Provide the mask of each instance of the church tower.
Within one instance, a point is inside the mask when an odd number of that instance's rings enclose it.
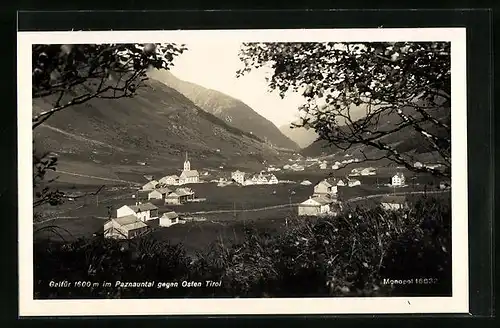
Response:
[[[184,164],[184,171],[188,171],[192,170],[190,168],[190,163],[188,159],[188,154],[186,151],[186,156]]]

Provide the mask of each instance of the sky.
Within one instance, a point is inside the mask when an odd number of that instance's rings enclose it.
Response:
[[[285,98],[281,99],[277,92],[270,92],[264,77],[270,73],[270,69],[264,69],[254,70],[241,78],[236,78],[236,71],[244,67],[237,56],[241,43],[233,41],[216,41],[212,39],[209,41],[186,44],[188,50],[174,60],[175,66],[171,68],[171,72],[180,79],[194,83],[210,89],[216,90],[238,99],[244,102],[257,112],[278,126],[290,123],[298,118],[298,108],[304,101],[303,97],[297,93],[289,92]]]

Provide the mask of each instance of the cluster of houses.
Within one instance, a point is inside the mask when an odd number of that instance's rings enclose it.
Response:
[[[372,167],[367,167],[369,168],[355,168],[351,170],[350,176],[363,176],[376,175],[376,169]]]
[[[289,164],[284,165],[283,168],[284,170],[299,171],[304,171],[305,167],[304,166],[297,163],[295,163],[291,165]]]
[[[185,221],[179,218],[178,214],[173,211],[168,210],[160,215],[157,207],[151,203],[142,203],[136,202],[136,205],[124,205],[116,210],[116,217],[109,219],[104,225],[104,238],[125,239],[130,239],[147,234],[154,226],[168,227],[175,224],[181,223],[185,223]]]
[[[303,202],[298,205],[298,216],[318,216],[322,215],[331,214],[335,212],[339,205],[337,198],[337,191],[338,193],[337,183],[339,182],[332,178],[328,178],[321,181],[317,183],[314,187],[313,195]]]
[[[190,162],[188,158],[188,154],[186,152],[186,156],[182,172],[179,176],[175,175],[168,175],[163,177],[159,180],[150,180],[147,184],[143,186],[143,190],[156,189],[157,185],[166,186],[172,186],[188,184],[193,184],[200,183],[200,173],[196,170],[191,170]]]
[[[244,186],[251,185],[277,184],[280,182],[274,174],[261,172],[253,175],[238,170],[231,173],[231,179],[237,183]]]

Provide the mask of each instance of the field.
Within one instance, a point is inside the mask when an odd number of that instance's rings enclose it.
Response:
[[[275,185],[264,185],[244,186],[231,185],[219,188],[215,183],[204,183],[187,185],[194,190],[197,198],[205,198],[205,201],[180,205],[164,205],[162,201],[150,201],[159,207],[160,214],[173,209],[183,217],[193,217],[205,221],[189,222],[166,228],[156,228],[152,234],[160,240],[169,240],[172,244],[183,243],[189,252],[208,246],[212,242],[221,238],[230,244],[241,237],[243,227],[248,224],[253,224],[262,229],[278,229],[284,225],[285,219],[296,217],[297,205],[313,194],[313,185],[328,175],[330,171],[309,169],[301,172],[282,171],[275,174],[281,180],[291,180],[295,183],[282,183]],[[99,187],[95,181],[79,180],[75,176],[75,182],[58,181],[53,186],[76,198],[57,207],[46,207],[41,209],[45,215],[42,219],[47,221],[36,225],[35,230],[42,229],[34,237],[39,238],[72,239],[85,236],[89,237],[101,230],[104,222],[119,207],[126,204],[131,205],[136,201],[132,198],[138,187],[109,181],[97,195],[91,195]],[[379,198],[363,199],[367,196],[388,194],[398,192],[430,191],[435,190],[438,182],[435,178],[419,175],[412,179],[412,174],[405,173],[410,184],[406,187],[394,188],[386,185],[394,172],[403,170],[392,167],[382,168],[377,176],[361,176],[353,178],[360,180],[362,185],[353,187],[338,187],[338,198],[349,206],[376,206],[379,202]],[[121,168],[124,173],[114,175],[113,178],[145,182],[143,174],[155,174],[155,172],[138,168],[130,169]],[[309,180],[314,184],[307,186],[299,185],[302,180]],[[53,225],[61,228],[54,231]],[[335,172],[335,177],[342,177]],[[357,202],[348,202],[353,199]]]

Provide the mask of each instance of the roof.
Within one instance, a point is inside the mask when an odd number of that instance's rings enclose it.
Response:
[[[321,205],[325,205],[329,204],[333,202],[333,200],[325,197],[318,196],[318,197],[311,198],[315,201],[321,204]]]
[[[181,177],[194,177],[199,176],[199,174],[197,170],[191,170],[187,171],[183,171],[181,174]]]
[[[179,196],[181,197],[184,196],[192,195],[192,192],[189,192],[185,190],[181,189],[180,190],[176,190],[175,193]]]
[[[399,196],[389,195],[387,196],[383,196],[381,200],[382,203],[403,204],[406,202],[406,197],[404,196]]]
[[[326,178],[328,179],[324,179],[317,183],[319,184],[317,185],[321,184],[326,185],[324,186],[330,187],[336,184],[334,179],[330,178]]]
[[[138,196],[148,196],[149,194],[152,190],[139,190],[138,192]]]
[[[169,176],[165,176],[159,180],[165,180],[170,178],[177,179],[178,179],[178,176],[176,175],[167,175]]]
[[[318,206],[325,205],[333,203],[333,200],[325,197],[317,196],[319,197],[310,198],[299,205],[304,206]],[[318,205],[312,204],[307,204],[313,202],[317,204]]]
[[[163,213],[162,217],[164,217],[170,219],[174,218],[178,218],[178,214],[176,212],[172,211],[164,213]]]
[[[169,194],[165,197],[168,198],[177,198],[181,196],[176,192],[173,192]]]
[[[171,192],[172,190],[168,188],[159,188],[157,189],[160,193],[165,194],[167,194]]]
[[[132,215],[122,217],[118,218],[111,219],[113,220],[117,223],[123,228],[127,230],[132,230],[140,228],[147,227],[147,225],[143,222],[139,220],[136,216]]]
[[[150,203],[144,203],[142,204],[134,205],[132,206],[128,206],[135,212],[141,212],[145,211],[158,209],[159,208]]]
[[[403,173],[399,172],[397,173],[393,176],[397,176],[401,178],[405,178],[404,177]]]

